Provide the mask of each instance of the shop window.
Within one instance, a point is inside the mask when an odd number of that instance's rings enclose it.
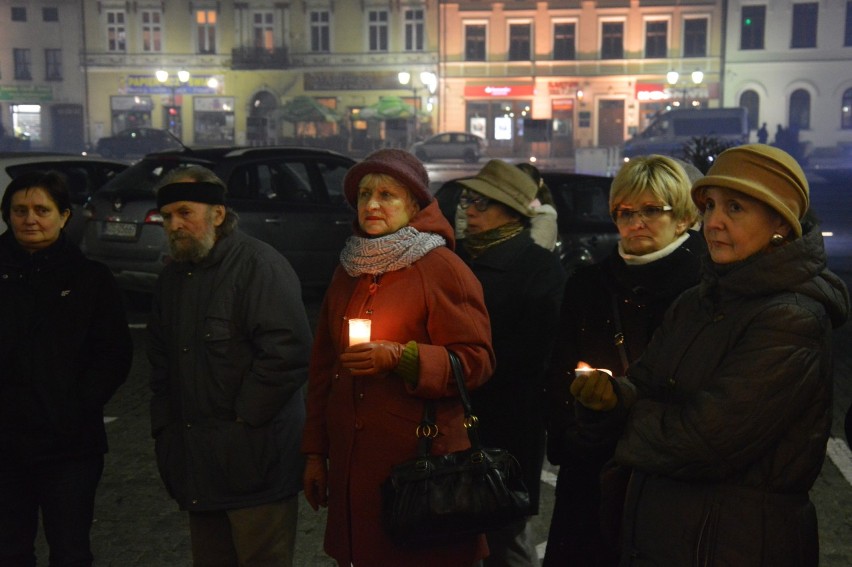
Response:
[[[196,10],[195,15],[197,38],[197,52],[200,54],[211,54],[216,53],[216,37],[217,15],[216,10]]]
[[[126,17],[124,11],[113,11],[111,10],[106,12],[106,23],[107,51],[112,52],[126,52]]]
[[[527,23],[522,24],[509,24],[509,61],[531,61],[531,25]]]
[[[793,7],[791,42],[791,48],[811,48],[816,47],[817,37],[818,3],[795,3]]]
[[[706,57],[707,53],[707,38],[708,20],[705,18],[692,18],[684,20],[684,57]]]
[[[750,130],[754,130],[758,129],[759,115],[760,114],[759,107],[760,103],[759,96],[754,90],[746,90],[740,97],[740,101],[739,106],[747,109],[748,121],[748,126]]]
[[[17,80],[32,80],[31,69],[32,65],[31,58],[31,49],[21,49],[15,48],[13,49],[14,65],[14,78]]]
[[[645,58],[664,58],[667,56],[668,42],[668,22],[663,20],[646,21],[645,46]]]
[[[576,23],[554,23],[553,34],[554,41],[553,50],[553,60],[576,60]]]
[[[388,10],[368,10],[368,34],[369,32],[368,48],[370,52],[386,52],[388,49]]]
[[[810,127],[810,112],[811,98],[809,93],[803,89],[798,89],[792,93],[790,99],[789,118],[788,123],[790,128],[801,130],[808,130]]]
[[[63,79],[62,70],[62,64],[61,51],[58,49],[45,49],[45,79],[49,81],[59,81]]]
[[[154,53],[158,53],[162,51],[162,12],[158,10],[144,10],[141,12],[142,32],[142,46],[144,52]]]
[[[741,50],[757,50],[764,49],[765,22],[766,6],[762,5],[753,5],[751,6],[743,6],[741,14]]]
[[[841,109],[841,129],[852,129],[852,87],[843,93]]]
[[[404,14],[405,24],[405,51],[422,51],[424,48],[424,11],[421,9],[406,9]]]
[[[470,24],[465,26],[465,61],[486,61],[486,26],[483,24]]]
[[[601,29],[601,59],[623,59],[623,44],[624,34],[623,32],[624,26],[623,22],[603,22]]]
[[[330,12],[326,10],[320,11],[310,11],[310,30],[311,52],[325,53],[330,51]]]

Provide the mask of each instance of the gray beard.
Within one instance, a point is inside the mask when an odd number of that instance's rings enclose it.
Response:
[[[215,244],[215,229],[212,228],[199,239],[185,234],[174,233],[169,236],[169,246],[172,258],[176,261],[183,262],[198,263],[208,256]]]

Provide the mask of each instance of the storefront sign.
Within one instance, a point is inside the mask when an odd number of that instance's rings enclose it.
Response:
[[[535,95],[535,89],[533,85],[492,86],[491,85],[481,86],[470,85],[465,87],[464,92],[465,97],[528,97]]]
[[[304,91],[365,90],[390,90],[407,88],[400,85],[397,73],[383,72],[348,73],[318,72],[308,72],[304,75]]]
[[[111,110],[116,111],[124,111],[128,110],[143,111],[150,111],[153,107],[153,103],[151,98],[146,96],[114,96],[110,98],[111,104]]]
[[[575,81],[551,81],[547,83],[548,89],[550,95],[574,95],[579,85],[579,83]]]
[[[649,101],[664,100],[670,98],[667,87],[660,83],[641,83],[637,82],[635,86],[635,96],[638,101]]]
[[[52,88],[48,86],[24,86],[4,86],[0,87],[0,101],[35,102],[49,102],[53,100],[53,95]]]
[[[123,94],[143,94],[147,95],[156,94],[170,95],[175,94],[193,95],[200,94],[217,94],[224,84],[224,75],[191,75],[188,83],[181,83],[175,75],[170,75],[168,80],[164,83],[160,83],[153,74],[151,75],[128,75],[118,90]],[[210,86],[211,79],[215,79],[216,88]]]

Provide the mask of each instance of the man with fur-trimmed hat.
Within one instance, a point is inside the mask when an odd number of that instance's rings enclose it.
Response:
[[[236,214],[225,206],[225,185],[211,170],[196,166],[172,171],[158,185],[157,200],[173,261],[165,266],[157,282],[149,325],[149,358],[152,365],[151,424],[160,474],[170,495],[188,512],[194,565],[249,566],[292,565],[303,460],[298,448],[305,417],[303,393],[312,338],[301,296],[299,280],[287,260],[270,245],[238,232]]]
[[[530,496],[533,513],[537,513],[545,442],[544,401],[545,370],[557,328],[561,301],[566,275],[556,255],[535,243],[530,234],[530,219],[537,213],[529,207],[539,189],[529,175],[509,163],[496,159],[488,162],[475,177],[459,180],[464,187],[459,201],[467,219],[467,227],[457,251],[481,282],[491,322],[493,345],[497,363],[496,371],[488,383],[471,393],[472,405],[480,420],[479,432],[484,445],[504,448],[516,457],[521,465]],[[483,565],[539,565],[527,520],[525,519],[501,531],[486,534],[491,554]]]

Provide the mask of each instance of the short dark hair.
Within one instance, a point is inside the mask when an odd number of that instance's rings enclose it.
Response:
[[[0,203],[0,212],[5,223],[10,224],[11,201],[14,194],[23,190],[39,188],[45,191],[57,207],[60,212],[69,211],[69,219],[72,208],[71,199],[66,178],[63,174],[57,171],[32,171],[21,174],[11,181],[7,187]]]

